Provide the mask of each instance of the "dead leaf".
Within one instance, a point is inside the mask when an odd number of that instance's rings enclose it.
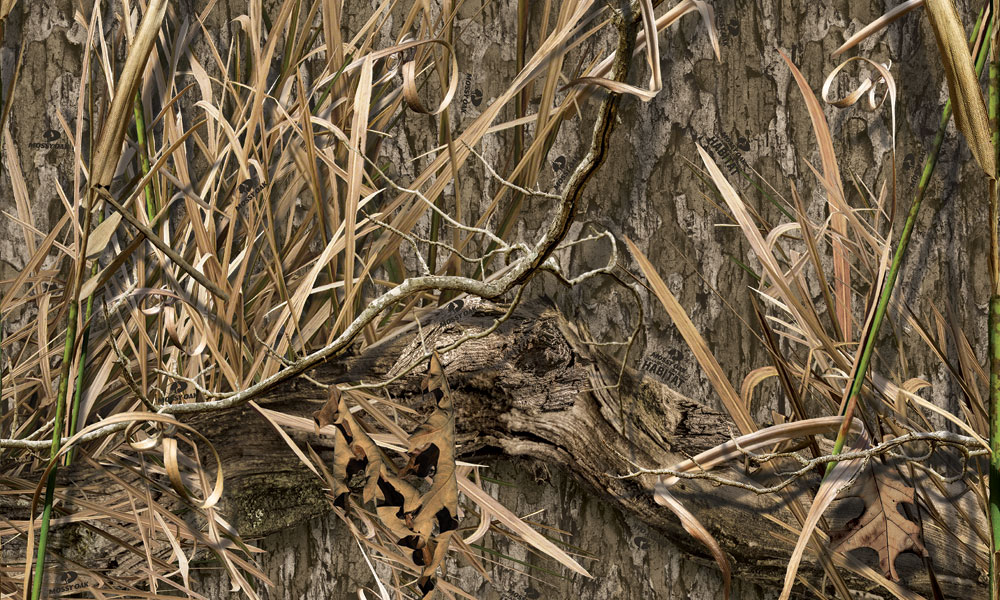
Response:
[[[452,533],[458,528],[458,497],[454,453],[454,414],[450,392],[439,357],[435,352],[431,357],[428,374],[422,387],[435,398],[436,406],[429,418],[411,436],[408,444],[410,460],[401,474],[413,473],[419,478],[432,477],[432,486],[421,498],[421,506],[413,517],[414,536],[399,541],[399,545],[412,547],[414,562],[421,567],[423,578],[430,578],[444,559]],[[435,525],[438,533],[434,535]]]
[[[363,503],[375,501],[377,518],[395,537],[395,545],[406,550],[421,574],[417,584],[425,599],[433,598],[436,585],[435,572],[444,560],[453,532],[458,528],[458,491],[455,456],[455,426],[452,399],[439,357],[436,353],[431,356],[428,374],[423,383],[424,392],[432,394],[435,400],[435,408],[428,418],[406,441],[409,460],[401,470],[376,444],[362,422],[353,416],[346,401],[347,395],[334,386],[325,405],[313,415],[319,429],[333,424],[335,433],[334,458],[332,477],[334,505],[347,510],[349,495],[360,492]],[[431,481],[430,488],[422,494],[418,486],[429,477]],[[415,485],[406,480],[407,476],[418,480]]]
[[[921,541],[921,530],[918,524],[904,517],[898,510],[899,503],[914,503],[914,489],[907,485],[895,467],[879,463],[869,465],[855,483],[839,498],[858,497],[865,503],[865,509],[859,517],[850,521],[844,530],[831,534],[832,550],[844,552],[857,548],[868,547],[878,552],[881,570],[894,581],[900,580],[893,563],[900,553],[911,550],[926,556],[926,550]]]
[[[113,212],[110,216],[100,223],[90,234],[86,250],[86,258],[93,259],[99,256],[109,244],[114,233],[121,221],[122,217],[120,213]]]
[[[314,419],[321,428],[333,423],[336,433],[334,451],[334,462],[333,477],[335,485],[333,492],[335,506],[346,508],[347,495],[356,490],[361,491],[362,502],[376,501],[378,514],[385,517],[384,522],[394,533],[407,535],[408,530],[403,520],[405,514],[416,510],[420,503],[419,494],[415,487],[404,481],[395,473],[396,467],[375,443],[359,422],[353,417],[345,400],[346,396],[334,385],[328,400],[322,409],[314,414]]]

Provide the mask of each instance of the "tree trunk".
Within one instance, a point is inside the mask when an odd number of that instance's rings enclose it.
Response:
[[[704,551],[637,482],[611,479],[630,464],[663,465],[727,439],[729,428],[710,386],[675,328],[649,294],[638,308],[620,286],[602,283],[566,290],[543,275],[530,285],[528,296],[552,299],[559,309],[521,310],[498,334],[469,344],[445,359],[458,402],[463,457],[493,464],[493,478],[514,484],[492,488],[519,515],[545,509],[536,519],[572,534],[565,540],[597,559],[582,562],[596,577],[563,579],[532,570],[544,583],[508,569],[492,568],[493,585],[482,583],[469,567],[449,566],[468,592],[479,598],[716,598],[722,581]],[[822,188],[805,163],[820,164],[804,103],[777,51],[787,51],[816,91],[837,62],[829,54],[849,35],[896,4],[875,0],[826,2],[720,0],[714,4],[722,45],[721,62],[713,60],[704,24],[691,15],[663,35],[664,92],[648,104],[625,99],[611,159],[591,185],[571,236],[595,227],[636,241],[692,316],[734,383],[769,359],[754,333],[748,287],[754,282],[736,261],[750,263],[749,250],[705,196],[713,194],[689,165],[697,141],[722,163],[749,165],[784,195],[793,180],[818,223],[827,215]],[[263,536],[265,570],[276,584],[268,598],[348,597],[372,581],[356,546],[330,513],[322,490],[263,419],[247,408],[191,419],[224,453],[229,514],[247,537]],[[3,162],[6,175],[15,159],[27,182],[32,225],[45,233],[64,211],[54,186],[68,185],[70,150],[37,146],[60,129],[58,115],[74,126],[83,39],[72,17],[76,2],[21,2],[7,22],[0,63],[8,86],[19,46],[27,45]],[[952,126],[898,288],[907,300],[930,298],[954,311],[978,358],[985,357],[985,234],[984,188]],[[861,46],[861,54],[880,61],[892,58],[900,96],[896,133],[899,199],[896,218],[903,218],[947,93],[931,33],[918,10]],[[774,502],[723,489],[692,485],[678,495],[704,517],[731,557],[738,573],[737,598],[770,597],[783,574],[790,545],[774,536],[792,536],[762,516]],[[457,45],[466,97],[481,92],[484,107],[511,78],[516,0],[495,0],[482,11],[471,1],[458,17],[469,20]],[[887,179],[891,162],[888,104],[879,114],[825,107],[847,187],[851,176],[875,188]],[[378,379],[413,351],[413,337],[404,337],[318,369],[315,377],[328,382]],[[930,526],[925,539],[947,597],[975,597],[982,588],[981,575]],[[950,374],[928,353],[914,353],[902,367],[889,342],[873,367],[931,380],[935,402],[956,413],[959,391]],[[562,127],[544,173],[555,189],[586,147],[591,133],[586,119]],[[618,380],[616,368],[578,340],[621,341],[641,314],[645,320],[619,392],[600,389]],[[0,219],[0,280],[11,280],[28,258],[24,228],[12,219]],[[308,416],[324,393],[300,379],[268,396],[269,408]],[[385,154],[402,169],[394,175],[405,183],[408,162],[433,144],[434,131],[386,140]],[[463,329],[481,327],[496,309],[475,303],[476,310],[449,324],[431,325],[424,334],[444,340]],[[245,2],[221,1],[205,26],[227,48],[233,18],[245,11]],[[519,239],[534,239],[536,223],[545,222],[550,205],[533,199],[516,231]],[[787,413],[777,388],[766,387],[751,409],[761,423],[772,420],[771,409]],[[470,168],[468,213],[477,216],[489,198],[490,183]],[[771,223],[782,217],[751,184],[730,172],[734,184]],[[576,273],[605,262],[604,251],[583,246],[567,262]],[[905,585],[929,594],[922,566],[900,559]],[[18,215],[9,176],[0,177],[0,211]],[[496,550],[553,570],[554,565],[497,540]],[[222,578],[205,577],[205,595],[220,599],[227,591]],[[139,568],[140,556],[112,555],[121,574]],[[478,115],[479,103],[460,99],[460,125]],[[392,390],[400,398],[416,392],[417,374]],[[371,4],[346,2],[354,20],[365,19]],[[178,2],[177,16],[195,14],[206,2]],[[4,543],[4,564],[24,551],[17,540]],[[32,314],[2,314],[7,331]],[[95,542],[80,551],[90,559],[106,549]],[[915,333],[902,329],[903,346],[920,345]],[[815,583],[823,573],[810,562],[802,570]],[[964,17],[979,9],[970,0],[957,2]],[[497,141],[486,142],[485,155],[497,156]],[[633,82],[645,82],[649,74],[637,66]],[[408,116],[410,130],[426,122]],[[851,579],[853,588],[867,589],[868,583]]]

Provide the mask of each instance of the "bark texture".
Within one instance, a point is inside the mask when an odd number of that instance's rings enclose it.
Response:
[[[464,453],[506,456],[496,460],[497,477],[517,485],[497,488],[501,499],[521,514],[545,508],[540,520],[575,533],[570,541],[602,560],[584,563],[598,576],[594,581],[547,579],[556,590],[500,570],[492,587],[474,582],[468,570],[457,571],[482,598],[715,598],[720,581],[700,549],[637,485],[614,482],[605,475],[626,468],[617,454],[655,463],[712,445],[727,435],[713,392],[673,326],[651,296],[642,298],[643,329],[631,366],[625,389],[626,440],[620,436],[619,398],[610,392],[580,392],[607,378],[606,367],[582,347],[567,342],[567,330],[601,342],[624,338],[639,315],[631,296],[612,283],[598,282],[568,291],[542,277],[530,287],[530,296],[552,298],[563,316],[518,317],[525,335],[506,333],[510,347],[467,347],[447,360],[454,387],[460,391]],[[820,164],[805,106],[776,50],[786,51],[816,89],[836,63],[829,54],[848,36],[897,3],[880,0],[840,0],[828,2],[720,0],[714,3],[722,44],[722,61],[713,60],[704,26],[692,15],[663,35],[664,90],[652,103],[625,100],[611,159],[592,184],[573,235],[594,227],[636,240],[689,311],[734,383],[767,360],[766,352],[741,320],[750,321],[749,277],[732,259],[755,264],[738,232],[715,226],[727,220],[703,197],[712,193],[689,167],[696,141],[712,151],[721,163],[748,164],[783,194],[794,181],[817,222],[826,218],[822,190],[806,163]],[[350,538],[324,511],[323,495],[260,419],[244,411],[202,422],[209,437],[225,442],[238,428],[241,444],[222,444],[232,476],[227,499],[246,534],[265,536],[266,568],[278,584],[270,598],[345,597],[370,580]],[[27,180],[33,226],[44,232],[63,214],[56,185],[69,186],[69,150],[36,146],[59,128],[59,115],[73,127],[83,38],[70,1],[22,2],[7,21],[0,62],[7,85],[20,43],[26,48],[10,129],[12,144],[4,144],[4,171],[19,167]],[[978,357],[985,357],[986,258],[985,189],[952,125],[898,287],[917,313],[928,314],[930,298],[962,324]],[[897,218],[903,218],[947,93],[929,28],[918,10],[862,45],[858,53],[879,61],[892,59],[899,89],[896,161],[899,169]],[[459,15],[458,55],[464,83],[456,120],[472,119],[481,104],[489,103],[514,72],[515,0],[496,0],[479,13],[479,3],[469,3]],[[739,598],[768,597],[756,584],[773,584],[784,568],[782,545],[772,536],[776,526],[754,517],[753,499],[732,498],[712,489],[706,496],[693,491],[686,501],[713,504],[710,520],[740,569]],[[890,170],[891,152],[888,114],[826,108],[844,174],[877,189]],[[946,368],[919,352],[900,365],[889,343],[874,368],[930,379],[935,402],[954,411],[959,394]],[[376,353],[326,366],[317,376],[338,382],[384,373],[409,350],[407,340]],[[589,142],[587,120],[562,128],[544,174],[556,189]],[[928,540],[948,596],[977,596],[976,574],[931,534]],[[437,132],[421,130],[426,121],[406,119],[410,134],[386,141],[386,156],[400,166],[393,175],[404,181],[415,167],[409,161],[435,143]],[[16,276],[28,257],[24,229],[12,219],[0,219],[0,281]],[[302,381],[271,398],[282,410],[312,411],[321,392]],[[243,2],[221,1],[205,26],[224,49]],[[479,169],[469,167],[466,214],[477,216],[491,189]],[[780,215],[750,183],[735,176],[730,180],[765,217],[776,223]],[[550,205],[534,199],[516,233],[532,240]],[[582,246],[567,261],[576,272],[604,263],[603,248]],[[762,395],[751,407],[763,423],[784,406],[780,394]],[[0,177],[0,211],[16,214],[9,176]],[[204,2],[177,2],[174,19],[201,9]],[[362,21],[372,3],[346,2],[353,19]],[[907,582],[925,590],[920,568],[910,568]],[[441,325],[438,335],[478,324],[474,321]],[[205,581],[214,598],[225,594],[223,581]],[[498,157],[500,140],[485,143],[486,158]],[[903,345],[920,345],[917,336],[902,326]],[[971,16],[979,6],[959,0],[960,13]],[[7,328],[31,314],[2,315]],[[634,81],[646,81],[647,74],[637,67]],[[18,546],[4,545],[5,561]],[[547,473],[537,484],[529,471]],[[738,151],[718,150],[727,141]]]

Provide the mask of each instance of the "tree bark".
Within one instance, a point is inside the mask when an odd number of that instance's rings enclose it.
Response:
[[[671,323],[650,298],[642,298],[646,319],[631,365],[640,368],[654,351],[669,357],[667,373],[626,371],[623,390],[625,437],[621,433],[619,397],[613,390],[585,392],[592,380],[613,384],[618,373],[589,348],[567,338],[568,320],[600,342],[624,337],[638,313],[619,286],[589,285],[567,292],[544,280],[528,293],[557,299],[562,314],[518,312],[512,323],[550,337],[502,333],[465,347],[479,356],[448,356],[449,378],[460,398],[463,453],[489,458],[515,487],[496,486],[501,498],[522,515],[544,507],[546,523],[574,533],[570,541],[604,558],[592,567],[596,580],[559,582],[558,592],[541,585],[542,597],[715,598],[721,588],[703,549],[639,485],[607,477],[630,468],[619,454],[642,464],[666,464],[726,438],[725,417],[670,390],[712,405],[712,390]],[[714,2],[722,45],[722,61],[712,59],[704,26],[694,15],[663,35],[664,91],[651,103],[626,100],[612,159],[590,190],[572,236],[592,226],[635,239],[688,310],[734,383],[769,359],[742,320],[751,320],[747,286],[753,282],[731,258],[754,264],[737,232],[715,225],[726,220],[702,196],[712,192],[688,166],[697,140],[721,162],[746,163],[783,194],[794,180],[817,223],[826,219],[822,188],[805,163],[819,164],[806,110],[776,49],[786,50],[816,90],[836,62],[829,54],[845,38],[898,2],[850,0],[823,3],[731,0]],[[228,510],[248,536],[265,536],[267,573],[281,583],[269,597],[346,597],[371,579],[353,544],[327,511],[322,491],[263,420],[245,408],[217,421],[207,415],[196,419],[226,456]],[[7,172],[15,161],[26,177],[32,226],[45,232],[63,213],[55,185],[71,186],[69,150],[37,147],[65,119],[74,128],[83,38],[73,19],[74,2],[22,2],[7,21],[0,62],[6,87],[20,46],[25,43],[25,60],[3,158]],[[933,298],[953,309],[978,357],[985,357],[985,282],[979,277],[985,261],[981,182],[953,128],[921,216],[897,293],[911,300]],[[897,141],[901,219],[940,114],[944,84],[929,30],[916,10],[857,51],[875,60],[893,59],[900,94]],[[783,571],[786,545],[773,537],[779,528],[754,513],[761,500],[693,485],[684,502],[712,504],[704,513],[744,580],[770,586]],[[483,8],[470,1],[461,13],[463,35],[456,40],[465,97],[478,91],[485,108],[515,71],[511,49],[517,2],[497,0]],[[875,189],[886,178],[890,163],[888,114],[825,108],[844,172]],[[316,376],[328,381],[376,378],[389,370],[412,340],[404,339],[324,367]],[[928,543],[947,596],[976,597],[975,572],[926,520]],[[542,171],[555,190],[586,144],[587,124],[575,122],[563,127]],[[410,117],[407,135],[386,142],[386,157],[401,168],[397,178],[404,184],[412,161],[438,142],[423,120]],[[936,402],[957,413],[960,393],[951,376],[930,353],[917,353],[900,368],[904,377],[924,375],[934,384]],[[10,280],[24,267],[28,254],[25,229],[13,219],[0,218],[0,280]],[[324,393],[302,380],[274,393],[271,408],[309,415]],[[480,598],[499,598],[509,590],[530,598],[528,578],[495,571],[497,588],[482,585],[460,568],[458,572]],[[205,26],[225,49],[246,2],[221,1]],[[782,217],[752,185],[731,172],[733,184],[772,223]],[[532,223],[544,222],[549,204],[528,205],[515,237],[533,239]],[[110,547],[80,529],[66,527],[64,544],[87,539],[84,555],[93,557]],[[576,272],[605,261],[602,251],[583,246],[567,262]],[[490,182],[471,172],[463,189],[472,199],[490,198]],[[104,561],[130,577],[144,558],[114,554]],[[9,176],[0,177],[0,210],[17,216]],[[888,373],[900,363],[887,342],[875,368]],[[470,99],[455,116],[457,127],[477,116],[480,104]],[[1,316],[8,331],[34,317],[27,310]],[[783,399],[753,404],[753,415],[763,422]],[[4,564],[24,556],[18,541],[4,543]],[[527,471],[544,463],[552,479],[537,485]],[[914,566],[904,582],[927,593],[922,573]],[[208,596],[221,598],[227,589],[220,579],[205,582]],[[370,3],[348,3],[355,21],[366,20]],[[202,10],[205,1],[177,2],[180,16]],[[484,143],[484,155],[501,156],[501,139]],[[416,375],[393,392],[404,397],[417,389]],[[755,598],[764,593],[750,585],[737,587],[738,597]],[[464,321],[440,326],[437,336],[456,335]],[[974,15],[980,3],[957,1],[963,16]],[[907,348],[922,344],[912,331],[900,330]],[[3,506],[3,517],[23,518],[23,508]],[[521,365],[507,348],[518,347],[531,359]],[[552,379],[530,365],[555,365]],[[510,551],[516,557],[551,568],[553,564]],[[483,209],[478,200],[466,208],[473,218]],[[645,81],[644,68],[636,65],[635,82]],[[609,555],[626,547],[628,555],[618,561]],[[720,141],[739,149],[719,153]],[[818,572],[808,564],[804,569],[815,582]],[[537,347],[517,346],[536,339]]]
[[[731,424],[726,416],[679,394],[650,377],[626,368],[617,391],[618,366],[580,340],[578,331],[553,308],[536,304],[519,308],[495,333],[466,343],[442,357],[456,406],[457,450],[466,461],[499,456],[529,458],[557,474],[558,485],[600,498],[600,505],[651,528],[683,552],[703,561],[708,557],[706,549],[684,531],[671,511],[652,502],[651,479],[615,479],[636,465],[665,466],[728,440]],[[328,506],[319,480],[299,463],[273,428],[253,408],[246,407],[186,417],[220,452],[226,476],[225,514],[246,539],[277,534],[326,512]],[[730,556],[737,575],[748,583],[780,588],[791,545],[783,538],[795,537],[766,518],[771,516],[795,523],[776,497],[689,481],[677,485],[677,497],[705,522]],[[385,379],[423,353],[425,347],[440,347],[490,326],[504,311],[482,300],[460,299],[421,318],[422,336],[414,325],[386,341],[316,369],[310,376],[323,383],[344,383]],[[959,554],[948,550],[950,538],[925,519],[924,538],[947,597],[962,598],[976,596],[979,573]],[[269,410],[309,417],[326,400],[327,392],[301,377],[258,400]],[[140,571],[146,557],[97,545],[72,556],[92,568],[108,568],[124,578]],[[121,488],[105,477],[78,471],[65,474],[63,484],[94,502],[94,490],[105,490],[96,501],[110,506],[124,499]],[[424,369],[418,369],[389,387],[394,399],[421,409],[420,383]],[[907,587],[929,595],[926,573],[914,554],[896,563]],[[556,527],[580,530],[605,526],[598,517],[568,517],[560,506],[552,506]],[[609,551],[649,543],[605,538],[606,547],[587,547],[600,564],[619,562]],[[293,439],[313,445],[327,461],[332,461],[332,437],[292,434]],[[576,576],[562,584],[569,593],[576,585],[581,592],[608,583]],[[823,572],[808,557],[801,573],[817,584]],[[79,539],[64,527],[56,552],[75,552],[67,543]],[[817,484],[815,476],[794,488],[806,502]],[[854,589],[876,591],[866,579],[847,578]],[[17,544],[3,550],[7,560],[17,555]],[[641,595],[641,588],[621,597],[671,597]],[[295,565],[307,573],[319,565]],[[276,597],[289,597],[290,590],[279,589]],[[341,564],[322,566],[341,573]],[[307,527],[310,534],[330,524]],[[161,545],[163,559],[169,554],[169,546]],[[971,541],[973,531],[958,532]],[[453,563],[451,574],[461,574]]]

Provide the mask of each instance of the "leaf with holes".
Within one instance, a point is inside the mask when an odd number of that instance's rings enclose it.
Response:
[[[914,503],[914,489],[908,485],[894,467],[879,463],[877,469],[870,464],[858,479],[841,498],[858,497],[864,502],[865,508],[860,516],[848,522],[844,529],[831,535],[832,550],[844,552],[857,548],[868,547],[877,551],[881,570],[892,579],[899,580],[894,563],[900,553],[911,550],[927,555],[921,540],[921,530],[918,524],[904,517],[898,510],[901,503]]]
[[[333,424],[335,433],[333,481],[334,505],[346,509],[350,494],[360,492],[364,503],[375,501],[377,518],[395,537],[395,545],[407,549],[420,574],[418,585],[425,599],[433,598],[436,585],[435,574],[449,548],[452,534],[458,527],[458,491],[454,451],[455,425],[452,401],[439,356],[431,356],[428,374],[423,383],[424,392],[434,396],[435,408],[428,418],[407,440],[407,463],[401,470],[376,444],[362,422],[352,415],[344,394],[334,386],[325,405],[313,415],[319,428]],[[417,486],[428,478],[432,481],[429,488],[423,494]],[[415,485],[407,481],[407,476],[419,481]]]
[[[351,413],[344,396],[335,386],[331,388],[330,397],[322,409],[314,414],[314,419],[320,428],[333,424],[335,428],[334,462],[333,477],[336,486],[333,492],[335,506],[346,509],[348,496],[352,490],[361,490],[363,503],[376,501],[377,510],[385,525],[398,535],[408,535],[403,519],[405,514],[416,510],[420,503],[418,490],[396,474],[396,467],[375,443],[357,419]]]
[[[431,357],[427,376],[423,383],[424,390],[432,394],[435,400],[435,409],[425,422],[411,436],[408,443],[410,460],[400,475],[412,473],[421,478],[432,477],[431,488],[421,497],[421,506],[413,517],[413,527],[414,535],[399,541],[399,545],[413,548],[412,556],[415,563],[422,567],[421,590],[427,595],[433,588],[433,574],[444,559],[452,533],[458,526],[458,499],[454,452],[455,426],[452,399],[439,357],[435,352]],[[433,535],[436,526],[438,533]]]

